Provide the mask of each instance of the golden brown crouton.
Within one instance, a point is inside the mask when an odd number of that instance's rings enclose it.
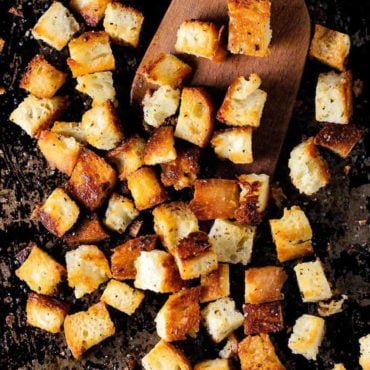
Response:
[[[78,142],[85,144],[86,142],[86,136],[79,122],[78,122],[77,122],[55,121],[50,131],[56,134],[61,135],[67,137],[71,137],[75,138]]]
[[[213,106],[210,98],[205,89],[193,87],[187,87],[182,90],[179,116],[177,122],[175,132],[175,137],[185,140],[201,147],[205,147],[209,141],[212,134],[214,124],[213,119]]]
[[[85,148],[81,152],[79,159],[73,171],[70,179],[67,185],[67,190],[80,202],[91,211],[95,210],[100,206],[104,199],[114,187],[116,180],[116,174],[112,167],[107,164],[103,159],[93,152]]]
[[[209,220],[219,218],[233,218],[235,212],[239,205],[239,189],[236,181],[232,180],[218,179],[208,179],[204,180],[195,180],[195,190],[193,199],[190,204],[191,209],[199,220]]]
[[[229,264],[219,264],[217,269],[207,274],[200,277],[201,291],[200,298],[200,302],[203,303],[215,300],[220,298],[227,297],[230,293]]]
[[[220,359],[216,358],[218,359],[207,360],[200,362],[195,365],[194,370],[231,370],[231,368],[228,360],[226,359]]]
[[[20,87],[39,98],[52,98],[59,89],[64,83],[67,77],[66,73],[60,71],[50,64],[47,61],[42,55],[36,55],[29,63],[25,72],[22,76],[20,83]]]
[[[107,6],[111,1],[111,0],[70,0],[70,6],[82,16],[87,24],[92,27],[97,26],[100,21],[103,17]]]
[[[5,44],[5,40],[4,39],[0,37],[0,54],[1,54],[4,48]]]
[[[366,334],[368,335],[362,337],[359,339],[360,351],[359,363],[363,370],[369,370],[370,368],[370,334]]]

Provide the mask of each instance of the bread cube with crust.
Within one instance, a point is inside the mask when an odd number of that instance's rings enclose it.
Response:
[[[67,306],[61,302],[53,298],[33,293],[30,293],[27,300],[26,310],[27,320],[27,324],[41,329],[47,331],[51,333],[57,333],[61,331],[61,327],[63,324],[65,316],[67,313]]]
[[[194,144],[202,148],[206,146],[208,143],[212,134],[214,124],[213,119],[213,106],[209,95],[203,88],[191,87],[187,87],[182,90],[180,109],[175,131],[175,137],[179,138]]]
[[[104,28],[114,42],[125,45],[129,45],[135,48],[138,47],[141,28],[144,20],[144,15],[138,10],[128,6],[126,6],[118,2],[110,2],[107,6],[103,23]]]
[[[89,307],[88,311],[81,311],[71,315],[67,315],[64,322],[64,331],[67,344],[75,359],[78,359],[85,351],[99,343],[105,339],[115,334],[115,327],[110,317],[108,310],[103,302],[100,302]]]
[[[84,144],[88,141],[86,141],[86,136],[81,126],[80,122],[55,121],[53,125],[50,130],[52,132],[58,135],[61,135],[67,137],[72,137],[76,139],[80,143]]]
[[[238,356],[238,346],[239,342],[238,339],[234,333],[231,333],[227,338],[224,346],[219,352],[219,356],[224,359],[228,359],[233,358]]]
[[[108,4],[112,1],[110,0],[70,0],[70,6],[77,12],[82,16],[88,26],[93,27],[97,26],[100,21],[103,17]]]
[[[211,22],[194,20],[183,21],[179,27],[177,33],[177,38],[175,46],[176,51],[182,53],[191,54],[199,57],[203,57],[211,60],[215,62],[222,62],[226,57],[226,52],[222,46],[222,35],[224,27]]]
[[[76,32],[80,31],[80,26],[66,7],[65,8],[61,2],[54,1],[45,13],[41,16],[32,30],[32,33],[35,38],[43,41],[52,47],[59,51],[63,49]]]
[[[221,298],[229,296],[230,292],[229,264],[218,264],[218,268],[205,275],[201,275],[200,280],[201,289],[200,298],[200,302],[203,303],[209,302]]]
[[[370,368],[370,334],[364,336],[359,339],[360,348],[360,352],[359,363],[363,370],[369,370]]]
[[[292,334],[291,334],[288,342],[288,346],[294,354],[299,354],[303,356],[308,360],[316,360],[318,352],[324,336],[325,330],[325,320],[320,317],[304,314],[297,319],[294,325]]]
[[[223,359],[215,358],[217,359],[207,360],[200,362],[195,365],[194,370],[231,370],[231,368],[228,360],[227,359]]]
[[[84,33],[78,37],[70,41],[69,45],[70,58],[67,59],[67,63],[71,69],[73,77],[77,77],[83,75],[98,72],[114,70],[115,68],[115,60],[109,42],[109,35],[105,32],[99,32],[91,31]]]
[[[276,246],[278,261],[283,262],[302,257],[313,253],[312,240],[312,231],[310,223],[303,210],[298,206],[293,206],[289,209],[285,207],[283,217],[279,219],[273,219],[269,221],[272,235],[274,241]]]
[[[338,69],[340,72],[345,70],[351,44],[350,37],[346,34],[333,30],[318,24],[315,24],[314,35],[311,44],[309,54],[312,57],[329,66]]]
[[[20,87],[38,98],[52,98],[59,89],[64,83],[67,77],[66,73],[60,71],[49,63],[42,55],[38,54],[28,63],[27,68],[20,81]]]

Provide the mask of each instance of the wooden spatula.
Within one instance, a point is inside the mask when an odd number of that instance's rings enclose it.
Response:
[[[271,17],[272,39],[270,56],[261,58],[230,54],[224,62],[218,64],[203,58],[192,58],[191,63],[194,68],[194,72],[190,85],[209,86],[226,92],[227,88],[234,79],[239,76],[247,77],[253,72],[258,73],[263,81],[261,88],[268,93],[260,127],[253,132],[253,146],[254,162],[250,165],[234,165],[227,160],[216,170],[219,176],[233,174],[253,172],[273,175],[278,160],[281,147],[288,127],[305,63],[310,37],[310,22],[308,12],[304,0],[272,0]],[[144,68],[162,52],[177,54],[174,48],[177,30],[182,21],[194,19],[215,21],[223,25],[228,25],[227,0],[172,0],[170,5],[160,25],[139,66],[133,82],[131,93],[131,100],[134,105],[139,106],[148,87],[143,74]]]

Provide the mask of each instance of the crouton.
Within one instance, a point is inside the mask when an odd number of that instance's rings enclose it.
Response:
[[[349,155],[353,148],[361,138],[364,132],[364,131],[351,124],[345,125],[341,125],[328,123],[324,125],[324,126],[315,137],[314,143],[332,151],[341,157],[345,158]]]
[[[208,304],[201,312],[202,320],[203,324],[212,338],[214,342],[218,343],[220,342],[235,330],[239,328],[243,323],[243,316],[240,312],[235,309],[235,302],[231,298],[225,297],[217,300]]]
[[[199,287],[194,287],[196,288],[184,289],[170,296],[160,310],[155,318],[157,333],[162,339],[168,342],[180,340],[185,340],[187,335],[194,337],[198,333],[200,324],[200,316],[199,295],[200,291]]]
[[[282,304],[278,301],[270,302],[258,304],[247,304],[243,306],[244,316],[244,333],[247,335],[253,335],[261,333],[272,333],[281,331],[284,327],[283,317],[282,310]]]
[[[119,43],[117,44],[129,45],[135,48],[138,46],[140,33],[143,21],[144,21],[144,15],[139,11],[133,8],[117,2],[108,3],[105,13],[103,24],[105,30],[109,35],[113,41]]]
[[[82,148],[81,144],[76,141],[73,137],[65,137],[54,133],[54,132],[44,130],[40,132],[37,144],[41,152],[47,161],[50,167],[55,168],[64,173],[70,176],[77,161]]]
[[[70,6],[82,16],[88,26],[94,27],[97,26],[100,21],[103,17],[108,4],[112,1],[110,0],[70,0]]]
[[[87,208],[92,211],[98,208],[106,197],[114,187],[116,180],[116,174],[112,167],[107,164],[103,159],[93,152],[83,147],[79,158],[75,166],[70,179],[67,184],[67,190],[80,202]]]
[[[239,189],[236,181],[223,179],[208,179],[204,180],[196,180],[194,184],[195,186],[195,190],[193,199],[190,203],[190,207],[191,209],[199,220],[210,220],[218,218],[233,218],[235,212],[239,205]]]
[[[185,202],[170,202],[156,207],[152,212],[154,220],[154,229],[156,233],[160,238],[163,245],[165,247],[172,253],[180,240],[188,236],[190,233],[198,231],[198,220]]]
[[[294,354],[299,354],[303,356],[309,360],[316,360],[319,349],[324,336],[325,328],[325,320],[321,318],[312,315],[304,314],[297,319],[293,328],[293,330],[288,342],[288,346]]]
[[[252,127],[238,127],[236,128],[232,128],[215,132],[211,141],[213,147],[217,156],[223,159],[228,159],[232,162],[238,164],[248,164],[253,162],[252,141]]]
[[[157,178],[155,172],[152,168],[144,167],[139,169],[127,176],[128,187],[134,199],[135,203],[137,209],[141,211],[146,209],[151,208],[167,200],[167,193]]]
[[[113,253],[111,257],[111,266],[112,274],[114,279],[122,280],[127,279],[135,279],[136,275],[135,263],[136,259],[140,256],[141,251],[151,251],[155,249],[157,237],[156,235],[145,235],[129,240],[124,243],[117,246],[113,249]]]
[[[161,86],[169,86],[175,88],[181,86],[190,75],[192,71],[191,67],[172,54],[161,54],[145,68],[143,73],[147,81],[150,83]]]
[[[216,25],[215,23],[195,20],[189,20],[182,23],[178,29],[177,34],[177,38],[175,46],[176,51],[182,53],[191,54],[199,57],[203,57],[211,60],[215,62],[222,62],[226,57],[226,52],[221,44],[221,40],[224,27]]]
[[[348,71],[338,74],[332,71],[329,73],[320,73],[316,87],[315,104],[315,112],[316,120],[320,122],[328,122],[340,124],[348,124],[352,115],[352,75],[351,71]]]
[[[27,300],[26,310],[27,320],[27,324],[41,329],[47,331],[51,333],[57,333],[61,331],[61,327],[63,324],[65,316],[67,313],[67,309],[66,305],[59,301],[53,298],[33,293],[30,293]]]
[[[290,177],[293,184],[299,191],[299,192],[310,196],[329,183],[330,177],[328,166],[327,164],[320,154],[314,143],[314,138],[310,137],[305,141],[295,147],[290,154],[288,165],[290,172]]]
[[[175,143],[173,131],[173,127],[169,126],[163,126],[156,129],[155,130],[150,138],[149,138],[145,148],[144,157],[144,163],[147,165],[154,165],[158,164],[167,163],[176,159],[177,155],[175,147]]]
[[[179,190],[183,189],[187,187],[191,187],[194,183],[200,170],[199,161],[200,155],[201,153],[199,147],[191,147],[189,148],[176,148],[177,153],[177,157],[175,160],[161,165],[162,172],[161,175],[161,179],[162,183],[166,186],[173,186],[175,190]]]
[[[229,87],[223,102],[218,112],[216,117],[219,121],[232,126],[243,126],[259,127],[265,102],[267,98],[267,93],[260,89],[261,79],[257,74],[252,73],[247,80],[242,76],[235,79]]]
[[[136,289],[135,289],[124,283],[116,280],[110,280],[107,285],[101,297],[101,301],[128,315],[132,315],[140,305],[144,297],[144,293]]]
[[[10,115],[9,120],[22,128],[26,133],[32,137],[37,137],[41,131],[47,129],[61,114],[67,106],[67,99],[63,97],[44,98],[40,99],[32,95],[28,95],[17,107]]]
[[[218,359],[206,360],[196,364],[194,368],[194,370],[230,370],[231,368],[228,360],[226,359],[222,359],[216,358]]]
[[[323,267],[319,259],[315,260],[317,261],[312,262],[298,263],[294,268],[296,275],[298,284],[302,297],[303,302],[315,302],[328,299],[332,297],[332,292],[324,271]]]
[[[73,287],[76,298],[82,298],[85,294],[89,294],[97,289],[99,285],[111,278],[111,274],[108,262],[102,251],[95,245],[82,245],[75,249],[67,252],[65,256],[68,276],[68,284],[72,289]]]
[[[283,262],[302,257],[313,253],[312,240],[312,231],[309,220],[307,218],[303,210],[298,206],[293,206],[289,209],[285,207],[282,219],[273,219],[269,220],[272,236],[276,246],[278,261]]]
[[[370,334],[364,336],[359,339],[360,349],[360,354],[359,363],[363,370],[369,370],[370,368]]]
[[[242,370],[285,370],[285,367],[281,363],[277,355],[276,354],[274,346],[270,339],[269,334],[262,334],[254,336],[248,336],[239,343],[238,352]]]
[[[180,99],[180,89],[173,89],[172,87],[164,85],[165,86],[160,86],[157,90],[152,93],[148,92],[145,95],[143,101],[143,109],[144,119],[146,123],[154,127],[158,127],[163,124],[166,119],[176,113],[179,105]]]
[[[283,299],[283,295],[281,292],[283,286],[287,278],[287,275],[282,267],[270,266],[264,266],[266,267],[250,268],[245,271],[245,303],[257,304],[275,301]]]
[[[134,284],[136,288],[153,291],[159,293],[173,293],[178,291],[185,285],[181,279],[177,268],[173,258],[169,253],[161,250],[153,250],[151,251],[141,251],[140,255],[134,263],[136,274]]]
[[[330,29],[316,23],[314,33],[309,52],[309,55],[323,63],[339,70],[344,72],[351,45],[350,37],[346,34]]]
[[[64,83],[67,77],[66,73],[60,71],[50,64],[48,62],[42,55],[36,55],[29,63],[25,72],[22,76],[19,87],[39,98],[52,98],[59,89]]]
[[[79,25],[67,8],[65,8],[61,2],[55,1],[40,18],[32,30],[32,33],[35,39],[40,39],[52,47],[59,51],[65,47],[74,34],[80,30],[80,26]]]
[[[38,245],[32,244],[31,251],[27,258],[19,268],[15,272],[16,276],[27,284],[30,289],[40,294],[49,295],[56,293],[58,284],[61,282],[62,278],[65,274],[65,268],[37,246]]]
[[[174,257],[182,279],[187,280],[197,278],[210,272],[216,270],[218,266],[217,255],[214,251],[213,248],[208,239],[208,235],[201,231],[191,233],[186,237],[180,240],[173,252]]]
[[[320,316],[323,317],[327,317],[333,315],[334,315],[343,311],[343,306],[344,302],[348,299],[348,296],[342,294],[341,298],[337,299],[332,299],[329,301],[323,302],[325,301],[319,301],[318,303],[317,310]]]
[[[242,225],[223,219],[216,219],[209,233],[209,238],[217,255],[218,261],[235,264],[240,263],[244,265],[250,262],[256,229],[254,226],[248,226]]]
[[[76,139],[80,143],[84,144],[88,141],[86,141],[86,136],[79,122],[78,122],[77,122],[55,121],[53,125],[50,130],[53,133],[67,137],[72,137]]]
[[[219,264],[217,269],[205,275],[201,275],[200,280],[201,287],[200,302],[203,303],[209,302],[221,298],[229,296],[230,292],[229,264]]]
[[[191,370],[192,368],[190,363],[181,351],[169,343],[163,340],[162,340],[142,358],[142,365],[145,370],[159,370],[166,369],[187,370]]]
[[[113,82],[112,72],[108,71],[103,72],[99,72],[88,74],[81,76],[77,77],[77,84],[75,88],[79,91],[88,95],[93,99],[93,106],[97,105],[102,104],[109,99],[113,104],[116,104],[116,92],[114,87]]]
[[[71,315],[67,315],[64,322],[64,331],[67,344],[75,359],[78,359],[85,351],[109,337],[115,334],[115,328],[114,324],[111,320],[108,310],[103,302],[100,302],[89,307],[88,311],[81,311]]]
[[[238,339],[234,333],[231,333],[227,338],[225,346],[219,351],[219,356],[224,359],[228,359],[230,358],[237,357],[238,355]]]
[[[268,204],[269,192],[269,176],[264,174],[256,175],[258,174],[251,174],[245,175],[245,174],[238,177],[239,185],[241,189],[240,198],[240,205],[235,214],[235,218],[239,223],[244,224],[258,225],[261,221],[265,210]]]
[[[5,40],[4,39],[0,37],[0,54],[1,54],[4,48],[5,44]]]
[[[332,370],[346,370],[346,369],[342,363],[337,363],[339,364],[334,364],[334,366]]]
[[[180,109],[175,131],[175,136],[194,144],[202,148],[206,146],[210,139],[214,125],[213,118],[213,106],[210,98],[205,89],[193,87],[187,87],[182,90]]]
[[[70,41],[69,45],[70,58],[67,59],[67,63],[71,69],[73,77],[77,77],[83,75],[91,73],[113,70],[115,69],[115,60],[109,42],[109,35],[104,32],[96,32],[92,31],[90,32],[86,32],[74,39]]]

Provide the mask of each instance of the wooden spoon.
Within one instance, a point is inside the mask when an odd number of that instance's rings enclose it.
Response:
[[[265,105],[260,127],[253,132],[253,146],[254,162],[249,165],[235,165],[228,161],[223,162],[216,171],[219,176],[252,172],[273,175],[289,123],[304,67],[310,38],[310,22],[308,12],[304,0],[272,0],[271,14],[272,42],[270,47],[271,51],[268,57],[262,58],[230,54],[224,62],[216,63],[204,58],[191,58],[191,64],[193,68],[193,76],[189,85],[209,86],[226,92],[227,88],[234,79],[239,76],[247,77],[253,72],[258,73],[262,80],[261,88],[268,93],[267,101]],[[162,52],[176,54],[175,46],[177,29],[183,21],[194,19],[215,21],[223,25],[228,25],[227,0],[172,0],[170,5],[162,21],[139,66],[132,85],[131,96],[131,101],[133,105],[139,106],[148,87],[143,74],[144,68]]]

